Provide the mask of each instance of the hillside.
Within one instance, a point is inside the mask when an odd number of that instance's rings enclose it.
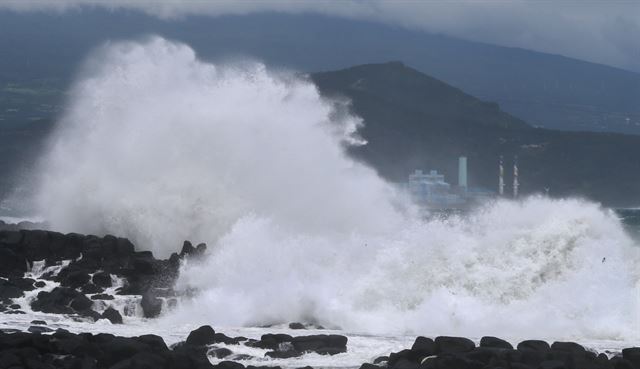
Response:
[[[52,16],[36,13],[19,15],[0,11],[2,30],[0,49],[5,51],[0,59],[0,93],[7,92],[0,99],[0,120],[6,115],[6,109],[15,109],[23,95],[19,93],[45,83],[48,90],[65,90],[79,63],[92,48],[107,40],[129,39],[152,33],[189,43],[204,58],[225,60],[239,56],[261,59],[270,64],[306,71],[334,70],[365,63],[401,60],[423,72],[484,100],[498,102],[503,110],[536,126],[561,130],[606,131],[640,134],[640,74],[560,56],[513,48],[490,45],[368,22],[311,15],[260,14],[211,18],[190,17],[165,22],[136,12],[86,9]],[[38,106],[20,110],[27,116],[42,117],[41,110],[51,108]]]
[[[503,154],[508,168],[514,155],[519,157],[521,193],[544,192],[547,187],[551,196],[581,195],[610,205],[627,206],[640,203],[640,162],[634,158],[640,157],[640,136],[604,133],[565,132],[534,128],[500,110],[496,104],[483,102],[448,85],[397,62],[358,66],[339,71],[314,74],[310,76],[325,96],[345,96],[352,100],[352,111],[366,121],[361,134],[370,144],[352,150],[353,155],[372,165],[386,178],[393,181],[405,181],[408,174],[415,169],[437,169],[445,174],[453,184],[457,180],[456,157],[463,154],[469,158],[469,177],[471,185],[493,189],[497,187],[498,157]],[[510,167],[506,177],[510,182]]]

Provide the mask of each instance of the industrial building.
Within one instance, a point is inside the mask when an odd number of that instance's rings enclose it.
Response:
[[[409,177],[407,188],[410,194],[414,199],[417,204],[429,209],[464,209],[479,202],[495,197],[495,192],[477,188],[470,188],[468,184],[467,161],[467,157],[460,157],[458,160],[458,183],[456,187],[446,182],[444,175],[435,170],[430,170],[427,174],[420,170],[415,170]]]

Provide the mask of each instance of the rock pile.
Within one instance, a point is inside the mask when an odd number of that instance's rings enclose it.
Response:
[[[546,341],[534,340],[523,341],[514,349],[510,343],[495,337],[483,337],[478,348],[471,340],[461,337],[437,337],[433,340],[425,337],[418,337],[411,348],[376,359],[373,364],[363,364],[360,369],[377,369],[381,366],[391,369],[497,369],[501,368],[524,369],[640,369],[640,348],[629,348],[622,350],[622,354],[611,358],[604,354],[598,354],[587,350],[582,346],[573,342],[555,342],[550,345]]]

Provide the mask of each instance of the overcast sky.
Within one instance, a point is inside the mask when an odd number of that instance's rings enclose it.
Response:
[[[212,1],[200,0],[166,0],[162,1],[138,0],[38,0],[0,0],[0,8],[21,11],[65,11],[85,6],[97,6],[113,9],[123,8],[140,10],[168,21],[193,14],[204,15],[244,14],[266,11],[293,13],[311,12],[350,18],[370,20],[410,28],[445,34],[471,40],[548,52],[640,71],[640,0],[452,0],[448,1],[336,0],[303,0],[291,1],[261,0],[257,1],[227,0]]]

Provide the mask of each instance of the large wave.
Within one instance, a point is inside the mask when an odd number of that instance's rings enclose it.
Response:
[[[107,44],[93,56],[73,90],[66,113],[41,164],[42,178],[36,198],[42,214],[57,230],[117,234],[132,238],[141,248],[149,248],[164,256],[176,250],[185,238],[211,245],[205,261],[183,267],[179,288],[198,288],[200,292],[164,319],[227,325],[249,325],[304,320],[351,330],[479,335],[484,334],[553,336],[606,339],[639,339],[638,251],[613,214],[590,202],[532,197],[519,202],[497,201],[463,217],[425,221],[413,215],[412,207],[371,169],[348,158],[343,147],[358,140],[354,133],[361,121],[322,99],[313,84],[290,73],[270,71],[260,63],[216,65],[199,60],[190,47],[156,37],[144,41]]]

